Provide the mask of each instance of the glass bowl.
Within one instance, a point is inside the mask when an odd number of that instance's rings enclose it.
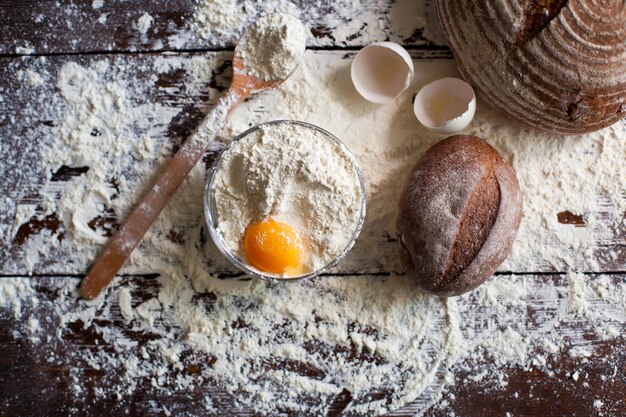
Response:
[[[264,280],[276,282],[290,282],[308,279],[319,275],[336,265],[352,248],[361,231],[365,217],[366,207],[366,196],[362,173],[354,156],[345,145],[334,135],[319,127],[305,122],[293,120],[277,120],[254,126],[235,137],[218,158],[209,171],[204,196],[204,209],[205,219],[209,233],[218,250],[238,269],[250,276]],[[228,250],[223,243],[220,234],[217,230],[218,220],[213,184],[224,155],[228,152],[234,143],[265,126],[286,123],[316,130],[335,143],[353,160],[353,166],[358,177],[361,190],[361,209],[358,221],[349,243],[339,255],[326,265],[319,269],[300,276],[286,277],[275,274],[261,272],[248,265],[246,261]]]

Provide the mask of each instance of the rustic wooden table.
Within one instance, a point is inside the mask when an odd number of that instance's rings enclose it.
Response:
[[[52,178],[31,179],[35,145],[23,140],[25,130],[35,130],[45,138],[46,128],[59,122],[44,117],[25,127],[20,116],[34,98],[21,95],[15,72],[35,66],[53,72],[66,62],[75,61],[85,64],[103,57],[129,62],[151,62],[167,50],[188,57],[211,54],[228,58],[233,46],[231,40],[217,37],[205,41],[188,34],[196,2],[192,0],[174,0],[166,1],[0,0],[0,167],[0,195],[18,204],[37,204],[40,189],[51,182],[62,183],[82,174],[87,167],[61,167]],[[33,345],[15,337],[16,322],[10,312],[0,309],[0,416],[81,415],[164,415],[163,404],[176,415],[203,415],[202,393],[210,390],[221,415],[254,415],[254,411],[235,408],[229,395],[202,380],[192,392],[162,394],[154,390],[146,379],[129,398],[90,398],[88,392],[102,380],[104,371],[92,370],[81,375],[87,398],[78,404],[67,388],[73,384],[71,369],[82,364],[73,363],[72,352],[106,349],[106,343],[94,332],[77,324],[69,327],[61,342]],[[424,414],[431,416],[506,416],[557,416],[626,415],[626,341],[623,336],[601,342],[589,335],[589,342],[595,345],[595,354],[583,363],[567,355],[556,355],[553,368],[563,372],[514,369],[502,369],[509,383],[504,388],[485,387],[481,381],[468,382],[462,363],[456,369],[458,382],[445,393],[447,407],[433,407]],[[40,298],[52,303],[57,295],[54,283],[70,278],[82,277],[82,273],[55,256],[40,260],[31,274],[25,264],[22,244],[46,229],[59,239],[63,239],[63,223],[54,215],[35,215],[20,225],[14,225],[15,213],[2,209],[0,215],[1,223],[15,226],[16,233],[0,241],[0,279],[13,277],[32,281]],[[358,31],[338,43],[326,27],[325,12],[333,12],[332,2],[297,1],[305,16],[311,16],[312,30],[323,50],[352,51],[361,47]],[[626,276],[626,229],[617,226],[617,232],[601,244],[613,250],[613,257],[598,256],[600,270],[584,271],[592,279],[603,274],[622,281]],[[450,59],[449,51],[426,41],[417,26],[410,37],[396,40],[404,43],[414,56],[433,54]],[[190,107],[167,131],[171,138],[185,136],[197,123],[203,111]],[[152,298],[158,290],[153,274],[124,275],[123,280],[144,279],[148,284],[136,290],[136,300]],[[149,97],[175,108],[185,108],[189,101],[207,101],[205,92],[194,96],[177,95]],[[544,270],[514,272],[537,282],[563,279],[564,272],[547,266]],[[370,1],[360,7],[385,19],[392,9],[386,1]],[[195,375],[200,363],[210,363],[205,357],[183,357],[184,367],[180,374]],[[582,226],[582,219],[562,209],[554,214],[561,223]],[[94,220],[96,225],[106,230],[114,229],[118,220],[114,213]],[[145,34],[137,30],[135,23],[146,12],[155,19]],[[339,415],[349,399],[349,392],[336,398],[330,415]],[[183,85],[184,74],[175,74],[159,82],[171,87]],[[68,358],[63,366],[51,365],[45,359],[50,354]],[[115,310],[109,325],[124,328],[127,324]],[[228,80],[217,76],[211,87],[222,89]],[[415,408],[408,406],[392,415],[409,416]],[[592,406],[595,398],[602,398],[605,406],[600,410]],[[575,370],[584,376],[584,384],[570,377]],[[346,274],[384,272],[345,270]],[[135,334],[139,342],[150,336]],[[40,308],[51,308],[49,303],[42,303]],[[45,93],[37,100],[46,101]],[[36,57],[47,57],[43,63]]]

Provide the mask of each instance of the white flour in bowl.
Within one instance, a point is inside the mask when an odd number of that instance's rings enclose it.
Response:
[[[354,159],[337,144],[321,132],[310,127],[286,122],[262,127],[234,143],[225,154],[218,166],[214,186],[218,225],[217,229],[227,250],[244,260],[241,243],[246,228],[252,223],[271,218],[295,227],[304,238],[309,255],[305,265],[309,271],[315,271],[331,263],[350,243],[358,226],[362,212],[362,191]]]

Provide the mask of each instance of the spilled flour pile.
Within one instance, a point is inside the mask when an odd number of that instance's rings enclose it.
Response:
[[[198,403],[206,413],[220,413],[207,386],[216,384],[235,395],[237,403],[270,414],[324,414],[338,395],[350,392],[346,415],[382,414],[412,402],[411,411],[420,413],[444,395],[458,368],[468,372],[467,381],[490,381],[493,386],[506,385],[506,375],[497,370],[510,366],[564,373],[551,367],[553,355],[567,355],[584,364],[596,347],[583,336],[590,333],[600,340],[619,338],[626,328],[626,284],[621,276],[575,274],[545,277],[498,275],[472,293],[453,299],[434,298],[419,291],[402,275],[393,240],[395,206],[407,172],[421,154],[440,137],[421,128],[411,112],[411,96],[425,83],[456,72],[450,60],[416,61],[416,76],[408,92],[389,105],[377,106],[362,101],[349,82],[349,64],[343,53],[309,52],[299,70],[280,89],[243,103],[220,136],[225,140],[257,123],[277,119],[297,118],[323,127],[343,140],[361,163],[368,191],[368,212],[361,237],[348,257],[335,269],[338,274],[292,285],[240,280],[207,240],[202,224],[202,199],[206,167],[198,164],[125,267],[125,274],[156,272],[158,279],[121,277],[103,298],[89,303],[76,301],[77,278],[0,279],[0,315],[14,322],[12,338],[45,348],[50,365],[71,364],[77,415],[83,398],[118,398],[122,408],[138,387],[150,386],[157,392],[203,392]],[[81,63],[31,59],[25,70],[18,61],[11,76],[16,96],[30,97],[12,123],[35,125],[39,119],[53,122],[23,132],[34,148],[26,157],[33,158],[28,179],[38,197],[26,196],[22,186],[9,190],[1,209],[0,238],[18,248],[0,257],[4,273],[46,272],[55,275],[82,274],[115,227],[115,219],[124,217],[162,163],[188,131],[180,130],[181,122],[208,110],[201,97],[215,101],[228,78],[220,72],[229,53],[151,56],[131,62],[113,56]],[[623,237],[626,179],[626,125],[622,123],[586,136],[557,138],[517,126],[480,104],[469,133],[484,137],[510,161],[517,172],[525,194],[525,216],[513,251],[502,271],[563,270],[591,271],[608,267],[622,254],[600,247]],[[95,349],[73,342],[84,328],[112,349]],[[57,218],[57,228],[41,228],[26,239],[17,238],[28,223]],[[556,214],[565,210],[580,216],[586,227],[558,223]],[[95,389],[82,384],[96,369],[104,375]],[[16,111],[0,101],[0,114]],[[196,373],[185,372],[191,362],[200,368]]]

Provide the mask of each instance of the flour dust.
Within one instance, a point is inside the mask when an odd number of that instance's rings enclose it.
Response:
[[[85,396],[81,374],[86,369],[103,370],[107,382],[89,395],[124,399],[147,381],[158,391],[188,391],[209,381],[236,395],[236,402],[267,413],[323,414],[344,389],[352,394],[346,415],[382,414],[415,401],[410,410],[419,413],[441,398],[458,367],[469,367],[471,379],[490,381],[495,386],[506,384],[506,374],[497,370],[515,366],[561,372],[550,365],[553,354],[568,354],[584,361],[596,348],[581,335],[587,332],[602,341],[620,336],[626,327],[626,285],[619,276],[590,276],[574,272],[541,281],[532,276],[497,275],[471,294],[444,300],[421,293],[403,276],[392,240],[396,201],[411,164],[440,137],[423,129],[411,114],[411,94],[431,80],[456,73],[451,60],[416,60],[416,76],[409,91],[389,105],[375,106],[360,99],[349,81],[349,62],[342,53],[308,52],[301,68],[279,89],[242,104],[220,135],[222,142],[254,124],[275,119],[295,118],[321,126],[344,141],[362,166],[369,199],[368,214],[360,240],[347,258],[334,270],[342,276],[327,276],[290,286],[225,277],[234,273],[207,240],[202,223],[202,200],[206,166],[197,165],[125,268],[124,274],[156,272],[159,279],[121,277],[103,298],[90,303],[75,300],[77,279],[0,279],[0,306],[15,325],[13,338],[37,345],[44,343],[53,351],[72,344],[67,337],[77,327],[89,329],[114,348],[112,352],[75,347],[71,359],[85,365],[72,371],[76,381],[71,387],[78,401]],[[29,236],[12,257],[3,258],[3,270],[21,274],[36,270],[61,275],[83,273],[111,232],[108,217],[123,218],[160,166],[184,136],[170,130],[185,112],[208,111],[201,97],[214,103],[220,92],[208,80],[226,81],[218,69],[228,57],[224,54],[152,56],[137,64],[114,57],[50,65],[45,59],[14,75],[25,95],[50,97],[41,113],[36,100],[20,109],[20,123],[35,123],[43,115],[56,122],[25,133],[38,164],[28,179],[40,194],[36,202],[13,190],[2,203],[7,220],[0,227],[2,240],[15,241],[20,226],[34,219],[57,215],[62,227]],[[525,216],[514,251],[502,270],[558,269],[592,271],[604,260],[596,256],[599,242],[611,239],[624,211],[624,123],[585,136],[560,138],[525,130],[481,105],[469,132],[486,138],[514,165],[525,193]],[[184,358],[191,353],[210,365],[194,376],[182,373]],[[564,209],[583,216],[587,228],[559,224],[555,215]],[[51,180],[61,167],[90,167],[65,182]],[[216,413],[210,393],[202,400],[208,413]],[[127,327],[150,337],[148,343],[125,331]],[[186,73],[184,83],[170,82],[175,73]],[[68,357],[52,355],[51,363],[67,363]],[[141,101],[156,89],[157,97]]]

